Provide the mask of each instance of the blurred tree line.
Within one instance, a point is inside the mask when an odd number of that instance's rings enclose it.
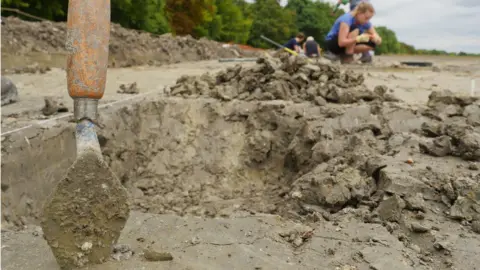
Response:
[[[248,2],[244,0],[111,0],[111,17],[113,22],[118,23],[124,27],[146,31],[158,34],[170,32],[177,35],[191,35],[197,38],[204,37],[223,42],[231,42],[251,45],[257,47],[266,48],[273,47],[259,37],[264,35],[280,43],[284,43],[298,32],[303,32],[308,36],[313,36],[320,46],[324,48],[324,38],[337,17],[343,14],[342,9],[332,14],[333,6],[329,3],[312,0],[289,0],[286,6],[280,6],[280,0],[257,0]],[[2,7],[14,8],[45,19],[56,21],[65,21],[67,16],[68,0],[1,0]],[[379,54],[419,54],[448,55],[448,52],[437,50],[417,50],[412,46],[398,41],[395,32],[385,27],[380,26],[376,29],[382,37],[384,43],[374,53]],[[2,16],[14,15],[19,16],[18,14],[2,10]],[[470,55],[462,52],[457,55]]]

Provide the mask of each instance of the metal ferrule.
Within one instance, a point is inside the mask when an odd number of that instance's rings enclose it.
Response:
[[[97,119],[98,109],[98,99],[84,98],[75,98],[74,101],[74,114],[75,120],[88,119],[92,120],[96,120]]]
[[[81,155],[88,150],[92,150],[97,153],[101,153],[100,147],[95,129],[95,124],[87,119],[78,122],[76,126],[76,134],[77,152],[77,156]]]

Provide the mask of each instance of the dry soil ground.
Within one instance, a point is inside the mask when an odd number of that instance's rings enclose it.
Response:
[[[239,269],[478,269],[480,238],[475,232],[476,210],[469,205],[452,220],[450,207],[478,188],[477,157],[461,159],[462,153],[445,152],[441,161],[422,152],[419,145],[429,143],[418,138],[426,113],[412,114],[426,103],[432,90],[448,89],[468,96],[477,62],[461,58],[429,58],[440,70],[391,67],[404,58],[378,57],[377,64],[369,67],[350,67],[364,74],[367,87],[371,89],[378,85],[386,85],[390,93],[405,101],[384,106],[382,120],[370,113],[376,105],[354,101],[327,103],[314,105],[307,101],[222,101],[199,95],[195,99],[174,97],[163,89],[168,85],[172,86],[181,75],[198,75],[234,66],[213,61],[175,64],[170,66],[110,69],[105,97],[101,104],[125,100],[100,109],[104,157],[130,192],[135,210],[118,243],[128,245],[114,254],[109,263],[89,269],[223,269],[233,267]],[[63,70],[54,69],[44,74],[18,74],[9,76],[18,86],[21,101],[2,107],[2,132],[15,131],[2,137],[2,269],[56,269],[56,264],[39,228],[35,226],[43,200],[74,159],[74,137],[67,117],[49,121],[65,114],[44,117],[40,111],[47,95],[61,100],[71,109]],[[337,179],[333,183],[319,177],[320,185],[330,186],[328,191],[315,191],[313,195],[297,195],[317,188],[301,181],[324,171],[337,175],[352,168],[363,176],[368,169],[350,163],[347,152],[356,152],[351,144],[370,145],[378,140],[388,144],[380,152],[359,163],[380,157],[387,166],[384,176],[375,176],[376,187],[352,201],[355,188],[365,189],[365,183],[346,184]],[[151,262],[143,257],[145,248],[172,253],[173,262]],[[118,85],[137,82],[140,93],[136,95],[117,94]],[[317,153],[315,145],[322,144],[322,138],[329,141],[328,146]],[[312,135],[303,134],[305,128],[314,130]],[[404,163],[409,158],[413,158],[415,166]],[[34,126],[18,131],[13,130],[30,124]],[[256,68],[254,63],[245,63],[244,67]],[[454,118],[456,113],[444,115],[439,117]],[[446,185],[453,185],[450,197]],[[282,215],[282,219],[262,213]],[[385,121],[390,130],[384,132]],[[346,197],[338,200],[338,192]],[[418,195],[417,202],[409,195]],[[347,189],[339,192],[337,185]]]
[[[431,91],[447,89],[469,95],[471,88],[471,80],[476,78],[480,85],[480,60],[474,58],[450,57],[406,57],[378,57],[377,62],[373,67],[356,66],[350,67],[364,73],[366,78],[365,83],[370,88],[383,84],[392,89],[399,98],[409,103],[425,104]],[[71,112],[72,103],[66,89],[66,77],[64,69],[54,68],[45,74],[13,74],[8,76],[17,86],[20,90],[20,102],[6,106],[2,108],[2,127],[4,132],[30,124],[32,120],[45,120],[43,115],[38,113],[45,105],[44,101],[45,97],[52,97],[68,106]],[[140,95],[155,95],[162,92],[165,86],[173,84],[182,75],[200,75],[205,72],[215,72],[227,67],[233,66],[237,63],[219,63],[217,59],[208,61],[190,62],[169,65],[162,67],[141,67],[113,69],[109,70],[105,95],[99,104],[107,104],[112,102],[137,97],[117,93],[121,84],[130,84],[136,82],[139,89]],[[422,68],[394,67],[401,61],[431,61],[440,69],[435,71],[430,68]],[[245,67],[253,64],[244,63]]]
[[[216,60],[176,63],[175,56],[158,67],[109,68],[106,93],[101,103],[99,136],[104,158],[129,192],[133,211],[117,247],[107,263],[86,269],[351,269],[478,269],[480,264],[480,107],[478,98],[470,95],[471,79],[476,78],[479,85],[480,65],[479,59],[456,57],[377,57],[374,65],[344,67],[319,63],[308,65],[297,59],[285,59],[282,63],[268,59],[258,63],[220,63]],[[45,116],[41,111],[45,96],[64,103],[71,112],[72,103],[66,91],[65,70],[47,61],[52,69],[43,74],[7,74],[18,87],[20,101],[2,107],[2,269],[59,269],[38,225],[43,202],[75,158],[74,126],[68,112]],[[39,51],[57,50],[49,36],[64,26],[46,23],[11,27],[4,33],[15,36],[15,31],[34,32],[7,44],[12,48],[19,46],[26,50],[36,43]],[[410,68],[397,65],[403,61],[433,61],[434,68]],[[135,83],[140,91],[136,94],[117,94],[120,85]],[[120,51],[122,37],[139,38],[136,34],[119,29],[118,39]],[[153,261],[167,256],[151,256],[152,251],[172,254],[172,261]],[[158,41],[145,38],[143,44],[158,46]],[[9,68],[15,68],[14,57],[9,57]]]

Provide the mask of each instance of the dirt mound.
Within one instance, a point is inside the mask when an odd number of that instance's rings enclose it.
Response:
[[[207,73],[200,76],[184,76],[177,80],[176,84],[166,91],[171,95],[187,97],[196,96],[208,96],[226,101],[236,99],[248,101],[255,100],[292,100],[296,102],[313,101],[319,105],[325,105],[326,101],[336,103],[354,103],[360,100],[370,101],[375,100],[397,100],[381,87],[372,92],[363,84],[364,80],[363,74],[348,70],[342,73],[339,68],[325,63],[308,63],[306,58],[293,57],[286,57],[281,60],[265,58],[258,58],[256,66],[249,68],[244,68],[239,65],[213,75]]]
[[[229,57],[255,56],[262,52],[245,50],[236,46],[224,46],[220,43],[202,38],[198,40],[189,36],[181,37],[174,37],[169,34],[158,36],[148,33],[124,28],[117,24],[111,24],[110,57],[109,62],[111,67],[126,67],[140,65],[158,65],[182,62],[215,59]],[[2,18],[2,56],[9,55],[13,58],[33,54],[61,55],[66,54],[65,46],[66,24],[47,21],[37,22],[27,22],[14,17]],[[35,70],[35,63],[19,66],[2,61],[6,72],[29,72],[46,69],[40,65]]]

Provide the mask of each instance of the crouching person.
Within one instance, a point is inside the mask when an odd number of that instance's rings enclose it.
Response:
[[[303,51],[304,51],[306,56],[310,58],[315,58],[320,56],[321,49],[317,42],[316,42],[312,36],[309,36],[306,41],[303,45]]]
[[[285,47],[289,49],[298,53],[302,52],[301,51],[300,43],[302,43],[305,37],[306,36],[302,33],[298,33],[295,37],[289,40],[284,46]]]
[[[356,6],[354,10],[339,17],[335,22],[325,39],[326,48],[327,52],[324,56],[331,60],[335,60],[340,59],[344,63],[352,63],[354,54],[361,53],[367,56],[360,59],[363,62],[370,62],[371,60],[371,55],[364,53],[375,49],[375,47],[380,45],[382,40],[369,20],[376,14],[373,5],[367,2],[362,2]],[[370,58],[370,59],[362,59],[364,58]]]

